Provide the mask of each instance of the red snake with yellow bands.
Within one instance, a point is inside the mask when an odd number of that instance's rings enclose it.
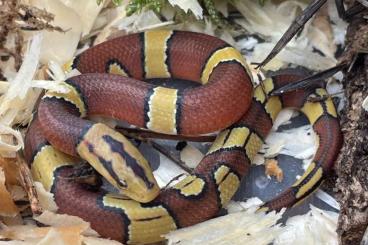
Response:
[[[27,133],[25,155],[32,168],[35,179],[40,181],[53,193],[60,212],[78,216],[90,222],[92,227],[102,235],[125,243],[134,244],[148,243],[163,240],[162,235],[172,230],[201,222],[216,216],[221,208],[227,204],[238,188],[242,178],[248,171],[251,162],[269,132],[278,113],[283,107],[292,107],[301,110],[309,120],[318,137],[318,149],[313,161],[302,177],[291,187],[274,199],[264,204],[262,208],[279,210],[283,207],[289,207],[302,200],[320,185],[324,176],[332,166],[341,144],[341,136],[335,108],[330,98],[315,102],[307,101],[310,96],[322,96],[327,93],[324,89],[316,88],[290,93],[277,97],[269,97],[270,92],[302,77],[296,72],[286,72],[267,79],[253,90],[247,66],[241,55],[233,48],[219,39],[198,33],[165,31],[151,31],[143,33],[128,35],[93,47],[77,57],[70,65],[85,74],[65,80],[70,92],[65,94],[47,92],[39,106],[38,111]],[[169,188],[159,191],[147,162],[125,137],[104,125],[79,118],[90,115],[103,115],[126,121],[139,127],[170,134],[195,135],[222,130],[206,155],[191,175]],[[73,163],[80,161],[76,156],[84,158],[111,183],[134,200],[121,195],[102,191],[93,192],[67,178],[73,171]],[[139,81],[153,78],[166,78],[196,81],[205,85],[182,90],[162,87]],[[114,73],[118,75],[96,73]]]

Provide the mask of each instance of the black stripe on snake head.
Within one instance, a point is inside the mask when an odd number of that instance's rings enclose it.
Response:
[[[124,159],[125,159],[127,166],[133,170],[134,174],[143,180],[147,188],[150,189],[154,187],[154,183],[151,182],[147,177],[143,168],[138,164],[136,159],[131,156],[126,152],[124,148],[124,144],[116,140],[112,137],[109,135],[103,135],[102,137],[105,142],[110,146],[111,151],[118,154]]]

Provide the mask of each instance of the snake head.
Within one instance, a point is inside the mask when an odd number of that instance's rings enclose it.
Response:
[[[137,201],[145,203],[154,199],[160,191],[147,160],[141,154],[132,144],[132,143],[121,134],[103,124],[97,123],[92,126],[83,136],[77,148],[79,155],[86,160],[103,176],[122,193]]]

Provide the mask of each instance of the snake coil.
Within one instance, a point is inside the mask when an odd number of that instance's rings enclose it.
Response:
[[[148,31],[143,33],[129,35],[108,41],[87,50],[68,64],[70,68],[78,69],[82,74],[66,80],[65,84],[70,90],[64,94],[48,91],[42,99],[26,136],[25,156],[31,167],[34,178],[42,182],[46,189],[53,193],[60,212],[78,216],[89,222],[100,235],[130,244],[150,243],[162,240],[162,235],[172,230],[205,221],[217,215],[220,209],[228,203],[238,188],[242,177],[247,174],[250,164],[270,130],[277,115],[282,108],[289,107],[295,108],[304,113],[312,125],[318,139],[318,150],[310,166],[298,181],[274,199],[265,203],[262,208],[276,210],[293,205],[302,200],[319,186],[324,176],[331,168],[341,145],[341,135],[335,108],[330,98],[316,102],[309,101],[307,97],[327,95],[324,89],[315,87],[278,96],[268,96],[272,91],[302,77],[297,71],[285,71],[265,80],[262,86],[253,88],[248,67],[241,54],[222,40],[202,34],[179,31]],[[160,191],[148,163],[135,147],[122,135],[100,123],[95,123],[86,119],[89,115],[102,115],[125,121],[139,127],[166,134],[197,135],[221,130],[215,141],[194,172],[170,188]],[[109,193],[102,190],[94,192],[64,178],[73,173],[73,164],[81,161],[78,157],[86,160],[124,195]],[[159,78],[196,81],[204,86],[184,89],[169,88],[146,83],[141,80],[153,80]]]

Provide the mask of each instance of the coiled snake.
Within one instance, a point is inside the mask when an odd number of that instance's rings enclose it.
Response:
[[[53,193],[60,212],[78,216],[89,222],[100,235],[130,244],[148,243],[163,240],[162,235],[172,230],[201,222],[216,216],[221,208],[228,203],[238,188],[242,178],[248,171],[250,164],[270,130],[279,111],[285,107],[297,108],[306,115],[318,137],[318,150],[310,166],[298,181],[274,199],[264,204],[261,208],[276,210],[293,205],[302,200],[320,185],[324,176],[333,165],[342,140],[335,108],[330,98],[314,102],[307,100],[311,96],[325,96],[326,90],[315,87],[278,96],[268,96],[275,89],[301,78],[298,72],[286,71],[265,80],[262,86],[253,87],[246,62],[238,51],[223,41],[203,34],[179,31],[148,31],[143,33],[128,35],[108,41],[89,49],[74,59],[69,65],[83,74],[64,81],[70,92],[63,94],[50,91],[45,94],[26,136],[25,156],[31,167],[34,178],[42,182],[46,189]],[[194,172],[170,188],[160,191],[147,162],[135,147],[122,135],[107,126],[84,119],[90,115],[102,115],[125,121],[139,127],[166,134],[195,135],[222,130],[209,150]],[[65,178],[73,172],[73,164],[80,161],[78,157],[86,160],[124,195],[88,190],[81,185]],[[184,89],[165,88],[141,80],[164,78],[195,81],[204,86]]]

